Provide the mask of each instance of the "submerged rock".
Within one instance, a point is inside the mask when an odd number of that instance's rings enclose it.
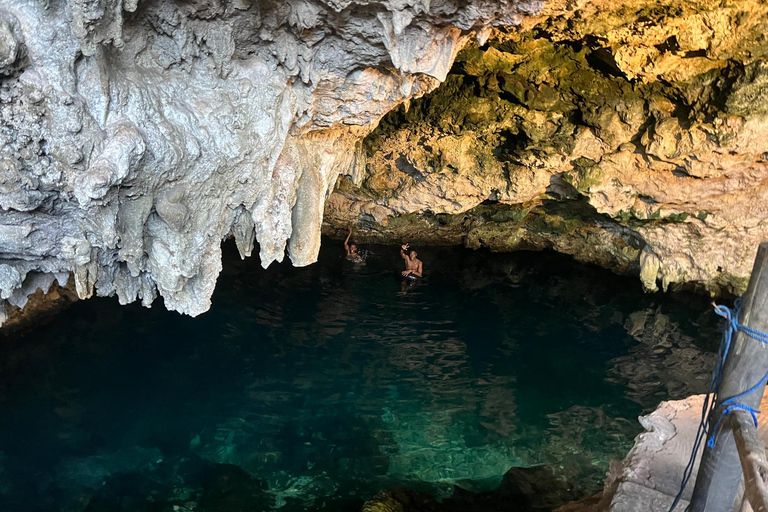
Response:
[[[97,488],[103,485],[107,479],[116,475],[137,472],[153,467],[163,461],[163,456],[159,449],[155,448],[147,449],[137,446],[130,449],[122,449],[115,452],[83,457],[67,457],[63,458],[56,471],[58,483],[64,488],[72,489],[85,488]]]
[[[150,466],[123,466],[123,471],[108,475],[99,485],[80,493],[71,488],[58,489],[58,493],[71,495],[66,510],[71,511],[95,512],[108,511],[112,512],[163,511],[186,512],[241,512],[255,507],[268,508],[269,498],[262,490],[263,484],[235,466],[209,463],[196,459],[174,457]],[[114,464],[119,464],[123,457],[119,454],[113,454],[116,458]]]
[[[550,511],[567,502],[581,497],[578,491],[574,490],[568,482],[558,478],[552,468],[545,466],[536,466],[528,468],[511,468],[504,476],[498,487],[492,490],[480,493],[474,493],[458,489],[451,497],[438,501],[428,494],[401,488],[389,489],[378,493],[364,504],[360,512],[456,512],[470,510],[480,512],[489,512],[501,510],[508,510],[516,512],[541,512]]]
[[[400,488],[383,490],[374,496],[363,505],[361,512],[438,512],[442,510],[439,503],[429,494]]]
[[[679,489],[683,471],[688,461],[700,418],[703,395],[696,395],[683,400],[662,402],[651,414],[638,418],[646,432],[637,436],[634,446],[623,461],[613,461],[607,477],[603,493],[585,498],[556,472],[545,466],[530,468],[513,468],[505,475],[503,484],[494,491],[476,494],[458,490],[451,498],[438,502],[425,494],[399,489],[383,491],[367,502],[362,511],[408,512],[413,511],[443,512],[465,510],[481,511],[510,510],[521,511],[600,512],[610,510],[614,512],[667,512]],[[700,453],[693,471],[694,477],[686,488],[679,509],[683,510],[691,499]],[[768,439],[768,430],[760,420],[759,436],[764,440]],[[768,398],[764,398],[761,408],[767,405]]]
[[[478,492],[497,488],[501,482],[502,477],[512,466],[524,464],[509,446],[468,445],[467,438],[472,438],[464,427],[453,423],[454,411],[432,411],[415,414],[392,414],[386,411],[391,417],[385,421],[395,444],[387,454],[389,458],[388,476],[394,481],[410,481],[438,485],[450,493],[455,486]],[[509,415],[510,411],[504,406],[510,404],[502,402],[497,410],[501,416]],[[506,402],[509,397],[502,397]],[[494,427],[488,423],[487,428]],[[486,407],[494,407],[489,403]]]

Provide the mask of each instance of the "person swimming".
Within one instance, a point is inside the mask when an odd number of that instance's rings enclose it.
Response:
[[[405,260],[405,270],[401,272],[401,276],[413,279],[423,277],[423,262],[417,258],[418,253],[414,250],[409,250],[409,245],[407,243],[401,246],[400,253],[401,257]]]
[[[359,253],[358,250],[357,245],[353,243],[349,243],[350,238],[352,233],[352,227],[349,228],[349,233],[344,243],[344,245],[346,252],[346,258],[351,261],[356,262],[364,262],[364,256]]]

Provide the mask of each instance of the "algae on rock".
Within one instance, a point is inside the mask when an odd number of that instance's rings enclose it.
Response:
[[[501,250],[552,248],[621,272],[636,273],[648,291],[684,283],[716,294],[743,292],[757,245],[768,236],[768,156],[767,63],[768,55],[768,6],[758,0],[729,4],[705,0],[685,3],[632,0],[610,2],[596,1],[577,4],[550,3],[543,12],[482,46],[474,44],[462,51],[445,83],[435,91],[387,115],[365,140],[366,172],[356,185],[343,180],[326,205],[325,231],[333,236],[347,225],[357,225],[359,240],[426,240],[421,221],[413,220],[410,232],[398,219],[422,215],[428,224],[447,214],[463,218],[437,227],[430,241],[441,238],[438,232],[451,232],[442,241]],[[573,213],[579,222],[554,224],[543,239],[541,227],[554,200],[565,206],[587,203],[589,212],[579,206]],[[528,222],[488,223],[488,209],[505,210],[510,204],[530,211]]]

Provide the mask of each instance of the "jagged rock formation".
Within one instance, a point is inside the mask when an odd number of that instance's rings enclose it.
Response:
[[[455,243],[498,250],[551,248],[620,272],[637,274],[648,291],[684,282],[715,293],[744,291],[758,243],[768,238],[768,36],[768,4],[754,0],[728,4],[709,0],[688,2],[623,0],[617,2],[599,1],[549,4],[539,17],[526,19],[521,27],[481,47],[475,45],[459,54],[454,71],[437,91],[389,115],[365,141],[366,172],[358,181],[342,179],[326,206],[326,233],[336,235],[349,224],[358,226],[357,237],[363,241],[406,240],[418,243]]]
[[[683,400],[662,402],[654,412],[638,419],[646,431],[636,437],[635,444],[623,461],[615,461],[608,473],[602,498],[599,504],[589,508],[575,510],[595,512],[609,511],[622,512],[664,512],[668,511],[679,491],[682,478],[688,462],[699,424],[704,395],[695,395]],[[701,455],[700,450],[695,460],[693,476],[686,486],[676,510],[685,510],[692,496]],[[759,421],[758,436],[764,442],[768,441],[768,431],[765,427],[763,421]],[[760,406],[768,405],[768,399],[764,397]]]
[[[25,305],[23,309],[17,306],[6,306],[6,313],[7,317],[0,330],[0,334],[11,336],[17,335],[21,330],[29,328],[35,329],[43,319],[59,313],[78,299],[74,284],[69,280],[64,287],[54,281],[48,286],[43,285],[26,297]]]
[[[73,273],[78,296],[117,295],[122,304],[140,299],[147,306],[160,294],[167,308],[195,315],[207,310],[220,267],[220,242],[233,235],[243,256],[249,255],[258,240],[262,265],[282,259],[287,243],[291,261],[300,266],[315,261],[324,203],[339,174],[355,174],[359,142],[392,107],[434,89],[445,77],[458,51],[474,36],[484,41],[491,26],[511,26],[539,9],[539,1],[506,2],[297,0],[288,1],[200,0],[4,0],[0,12],[0,300],[23,307],[29,294]]]
[[[287,2],[147,0],[6,0],[0,9],[0,301],[24,307],[28,295],[72,274],[79,297],[116,294],[122,303],[140,300],[147,306],[160,294],[167,308],[195,315],[207,310],[220,267],[220,241],[233,235],[244,258],[258,245],[263,266],[283,258],[286,249],[297,266],[313,262],[318,251],[323,214],[330,235],[352,223],[364,228],[363,239],[390,242],[401,239],[504,250],[552,248],[624,273],[637,273],[649,291],[677,283],[695,283],[712,292],[738,292],[745,285],[755,245],[766,236],[768,92],[768,6],[758,0],[739,2],[648,0],[552,2],[540,13],[539,1],[509,2],[294,0]],[[386,113],[403,104],[364,140]]]

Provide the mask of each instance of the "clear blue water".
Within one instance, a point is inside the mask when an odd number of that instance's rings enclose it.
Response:
[[[36,329],[0,340],[0,511],[120,511],[355,510],[377,490],[401,485],[448,497],[455,485],[472,491],[493,490],[510,467],[547,464],[582,493],[597,492],[610,460],[623,457],[640,429],[635,418],[664,399],[704,391],[713,358],[708,351],[717,339],[716,322],[704,300],[689,295],[644,295],[636,279],[622,278],[553,254],[520,253],[503,255],[452,248],[423,248],[427,279],[411,286],[395,276],[402,263],[393,247],[373,247],[366,266],[345,262],[338,242],[325,240],[319,263],[302,269],[283,264],[261,270],[256,259],[240,261],[231,244],[225,244],[225,263],[210,312],[194,319],[165,311],[158,302],[152,310],[103,298],[81,302]]]

